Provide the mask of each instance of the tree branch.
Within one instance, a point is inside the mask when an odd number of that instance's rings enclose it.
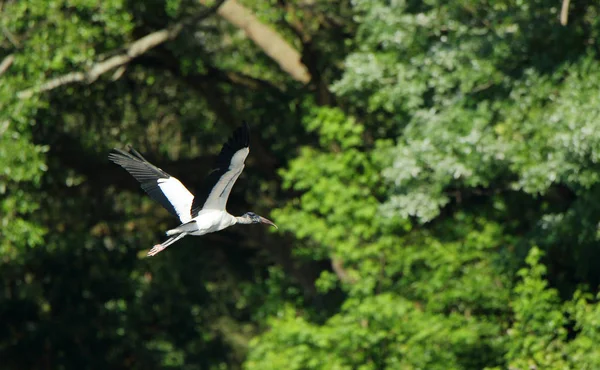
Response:
[[[5,73],[7,69],[11,66],[14,60],[14,55],[12,54],[4,58],[0,64],[0,76]]]
[[[246,36],[250,39],[278,64],[282,70],[286,72],[295,80],[305,84],[311,82],[311,76],[307,68],[301,61],[301,54],[296,50],[276,32],[271,28],[261,22],[247,9],[235,0],[229,0],[216,12],[222,17],[245,32]],[[204,4],[207,0],[200,0]]]
[[[355,278],[349,275],[349,274],[346,270],[343,265],[343,261],[339,258],[334,256],[331,259],[331,266],[333,270],[340,280],[342,282],[348,284],[352,284],[356,282]]]
[[[568,15],[570,0],[563,0],[562,5],[560,16],[560,21],[561,25],[566,26],[568,22]]]
[[[46,82],[40,86],[27,89],[20,92],[17,95],[20,99],[29,98],[37,93],[49,91],[61,86],[78,82],[92,83],[98,79],[101,75],[109,71],[123,66],[153,48],[177,37],[183,28],[188,25],[196,22],[209,16],[219,9],[219,7],[227,0],[218,0],[214,5],[201,12],[196,15],[174,25],[174,26],[151,33],[134,42],[128,46],[122,54],[113,56],[103,61],[95,63],[86,72],[72,72],[62,76],[57,77]]]
[[[20,48],[20,44],[19,42],[6,27],[7,26],[2,25],[1,27],[4,35],[15,48]]]

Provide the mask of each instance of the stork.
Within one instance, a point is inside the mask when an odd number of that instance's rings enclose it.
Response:
[[[153,256],[177,241],[188,235],[198,236],[219,231],[236,224],[248,224],[263,223],[277,227],[273,222],[252,212],[248,212],[237,218],[226,211],[226,204],[232,188],[244,168],[244,162],[249,153],[249,127],[245,122],[236,130],[228,141],[224,144],[220,153],[217,158],[215,168],[207,177],[208,195],[205,200],[195,196],[176,178],[150,163],[139,153],[130,146],[127,151],[114,148],[107,157],[113,162],[121,166],[135,178],[140,183],[142,188],[149,196],[160,204],[181,221],[181,225],[166,232],[168,238],[165,242],[156,245],[148,252],[148,256]]]

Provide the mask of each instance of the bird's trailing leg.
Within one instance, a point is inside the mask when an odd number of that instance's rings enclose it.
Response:
[[[170,238],[161,244],[156,245],[148,252],[147,256],[153,256],[157,254],[175,242],[187,235],[188,234],[184,232]]]

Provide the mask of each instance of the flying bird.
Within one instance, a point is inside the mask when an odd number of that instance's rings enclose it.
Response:
[[[168,238],[165,242],[156,245],[148,252],[148,256],[153,256],[177,241],[188,235],[198,236],[219,231],[236,224],[248,224],[263,223],[277,227],[273,222],[252,212],[248,212],[237,218],[226,211],[226,204],[232,188],[244,168],[244,162],[249,153],[249,127],[245,122],[237,129],[223,146],[221,151],[217,158],[215,167],[206,180],[209,188],[207,197],[195,197],[179,180],[147,161],[141,154],[131,147],[126,151],[114,148],[107,158],[119,165],[129,172],[141,185],[142,189],[153,199],[159,203],[181,221],[181,225],[166,232]]]

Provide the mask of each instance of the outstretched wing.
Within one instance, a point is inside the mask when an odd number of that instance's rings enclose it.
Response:
[[[249,153],[249,128],[247,123],[243,123],[239,128],[235,130],[230,139],[224,144],[216,162],[215,167],[208,177],[205,184],[207,189],[204,193],[208,195],[204,199],[198,196],[194,200],[192,207],[192,217],[196,216],[200,210],[204,209],[225,210],[227,201],[231,191],[232,187],[244,168],[244,162]]]
[[[194,200],[194,196],[189,191],[177,178],[171,176],[159,168],[150,163],[139,153],[130,147],[128,152],[118,149],[113,149],[108,157],[113,162],[119,165],[129,172],[141,185],[142,189],[153,199],[159,203],[172,214],[179,217],[183,224],[191,220],[191,207]]]

